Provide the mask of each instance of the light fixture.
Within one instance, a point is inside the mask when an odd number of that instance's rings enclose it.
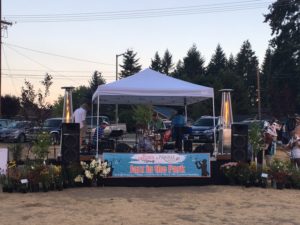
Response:
[[[62,89],[65,89],[64,99],[63,112],[63,123],[72,123],[73,117],[73,113],[72,96],[72,90],[75,88],[71,86],[72,87],[62,87]]]
[[[227,154],[231,153],[231,125],[233,122],[232,106],[231,101],[231,95],[232,89],[223,89],[219,90],[222,94],[221,109],[221,114],[222,128],[220,133],[219,148],[221,150],[221,154]]]

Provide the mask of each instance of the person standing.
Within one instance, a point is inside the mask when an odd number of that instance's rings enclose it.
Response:
[[[85,137],[87,128],[86,121],[86,116],[88,108],[88,105],[85,103],[81,105],[80,108],[78,108],[74,111],[73,116],[74,122],[80,124],[80,146],[81,146]]]
[[[294,133],[292,137],[286,147],[290,149],[291,151],[291,161],[294,166],[299,169],[300,167],[300,137],[296,134]]]
[[[178,151],[182,151],[182,142],[184,134],[183,130],[185,125],[185,119],[183,115],[183,111],[182,110],[178,110],[177,114],[173,117],[172,122],[172,136],[175,141],[175,147],[176,147]]]

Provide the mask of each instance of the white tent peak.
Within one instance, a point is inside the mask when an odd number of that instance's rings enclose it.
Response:
[[[150,69],[146,69],[135,74],[117,81],[99,86],[93,96],[93,102],[99,97],[99,104],[142,104],[165,105],[186,105],[190,104],[214,97],[214,93],[213,88],[198,85],[177,79]]]

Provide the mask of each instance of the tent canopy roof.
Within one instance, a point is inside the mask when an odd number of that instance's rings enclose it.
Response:
[[[213,88],[198,85],[177,79],[155,71],[150,69],[146,69],[126,78],[107,84],[99,85],[93,96],[92,100],[96,102],[99,96],[99,104],[140,104],[163,105],[176,105],[180,106],[187,105],[214,97],[214,93]]]

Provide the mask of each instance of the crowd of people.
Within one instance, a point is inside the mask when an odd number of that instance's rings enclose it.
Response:
[[[286,121],[282,123],[275,119],[270,122],[265,121],[263,131],[263,138],[265,145],[263,151],[259,153],[258,157],[258,161],[262,164],[262,154],[264,153],[265,160],[267,165],[269,166],[275,154],[276,154],[277,144],[280,144],[282,149],[286,151],[290,156],[291,161],[294,166],[300,168],[300,117],[296,115],[293,117],[289,117]]]

